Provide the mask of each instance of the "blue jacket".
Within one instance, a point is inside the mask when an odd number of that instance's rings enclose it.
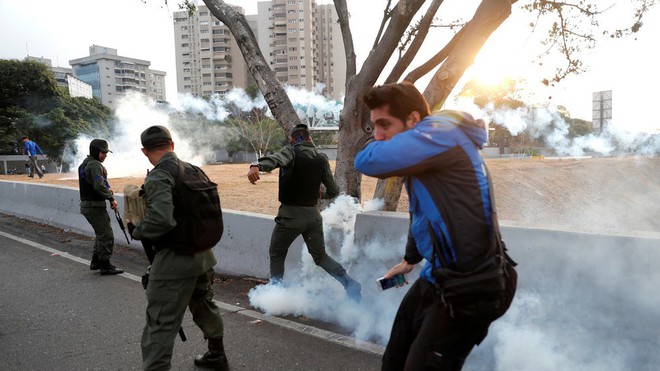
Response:
[[[24,154],[30,156],[36,156],[37,154],[37,149],[39,152],[39,154],[43,155],[43,153],[39,146],[34,142],[30,140],[28,140],[24,143],[25,147]]]
[[[470,270],[494,253],[490,241],[491,215],[489,189],[483,158],[478,151],[487,140],[487,133],[482,120],[475,121],[468,113],[454,111],[440,111],[423,119],[412,129],[398,134],[387,141],[373,141],[356,155],[355,166],[357,170],[369,176],[384,178],[395,176],[404,176],[409,198],[410,223],[408,241],[404,259],[414,265],[424,258],[427,262],[419,276],[433,283],[431,262],[433,251],[433,238],[440,247],[447,265],[459,270]],[[436,264],[441,264],[441,260],[436,258]]]

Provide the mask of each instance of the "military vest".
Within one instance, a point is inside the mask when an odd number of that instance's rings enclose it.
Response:
[[[86,179],[85,169],[90,161],[88,157],[78,168],[79,182],[80,197],[81,201],[103,201],[106,199],[100,195],[95,191],[93,187],[93,183],[89,183]],[[104,178],[108,177],[104,168]]]
[[[289,166],[280,169],[279,186],[279,201],[283,204],[297,206],[316,206],[318,202],[321,182],[325,174],[325,169],[326,157],[315,150],[305,151],[299,146],[294,146],[294,160]]]

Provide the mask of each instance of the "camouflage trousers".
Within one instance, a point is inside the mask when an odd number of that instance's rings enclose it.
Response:
[[[91,225],[95,233],[95,242],[94,251],[98,256],[100,260],[109,260],[113,254],[114,237],[111,225],[110,219],[105,206],[101,207],[96,206],[90,207],[85,207],[81,206],[81,212],[86,219]]]

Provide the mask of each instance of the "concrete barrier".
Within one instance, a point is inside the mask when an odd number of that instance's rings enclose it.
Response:
[[[581,369],[588,370],[617,369],[653,370],[660,368],[660,336],[657,331],[660,326],[660,298],[656,288],[660,281],[660,233],[637,233],[617,234],[574,232],[556,229],[530,228],[502,221],[502,232],[512,257],[518,261],[518,291],[511,309],[491,327],[491,335],[469,356],[466,368],[477,370],[536,369],[540,361],[552,365],[540,369]],[[74,188],[31,183],[0,181],[0,212],[93,236],[91,228],[79,212],[78,190]],[[224,209],[225,232],[221,241],[214,250],[219,262],[215,269],[220,273],[267,278],[269,270],[268,247],[274,223],[272,216]],[[355,261],[351,273],[365,285],[402,258],[408,227],[408,215],[404,213],[371,212],[357,214],[354,227]],[[295,277],[295,271],[300,268],[302,240],[298,239],[291,247],[287,261],[287,274]],[[367,272],[359,265],[382,257],[374,271]],[[116,244],[127,245],[118,226],[113,222]],[[341,232],[329,230],[325,239],[334,239]],[[337,251],[332,240],[328,245],[328,251]],[[416,278],[418,269],[408,276],[411,281]],[[123,210],[123,197],[118,195],[117,200]],[[141,249],[135,241],[131,247]]]
[[[79,192],[77,188],[25,182],[0,181],[0,212],[60,228],[89,236],[95,236],[90,225],[80,213],[79,204]],[[223,210],[224,231],[222,240],[213,250],[219,262],[215,269],[218,273],[265,278],[269,277],[269,266],[268,251],[271,233],[274,227],[274,217],[260,214],[229,210]],[[127,246],[140,250],[142,249],[139,240],[127,245],[124,235],[115,220],[114,212],[107,208],[114,234],[116,245]],[[299,237],[292,246],[287,257],[286,270],[293,272],[297,269],[301,254],[302,238]],[[121,210],[124,209],[124,196],[118,193],[115,197]]]

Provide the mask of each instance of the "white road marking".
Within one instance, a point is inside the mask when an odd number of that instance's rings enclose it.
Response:
[[[379,355],[384,354],[384,347],[377,344],[324,330],[277,317],[269,316],[259,312],[219,301],[215,300],[214,301],[218,307],[229,312],[239,313],[248,317],[261,320],[279,326],[310,336],[351,348]],[[0,235],[13,240],[33,247],[85,265],[89,265],[90,261],[50,247],[16,236],[0,231]],[[141,284],[141,277],[130,273],[125,272],[116,276],[118,276],[126,278]]]

